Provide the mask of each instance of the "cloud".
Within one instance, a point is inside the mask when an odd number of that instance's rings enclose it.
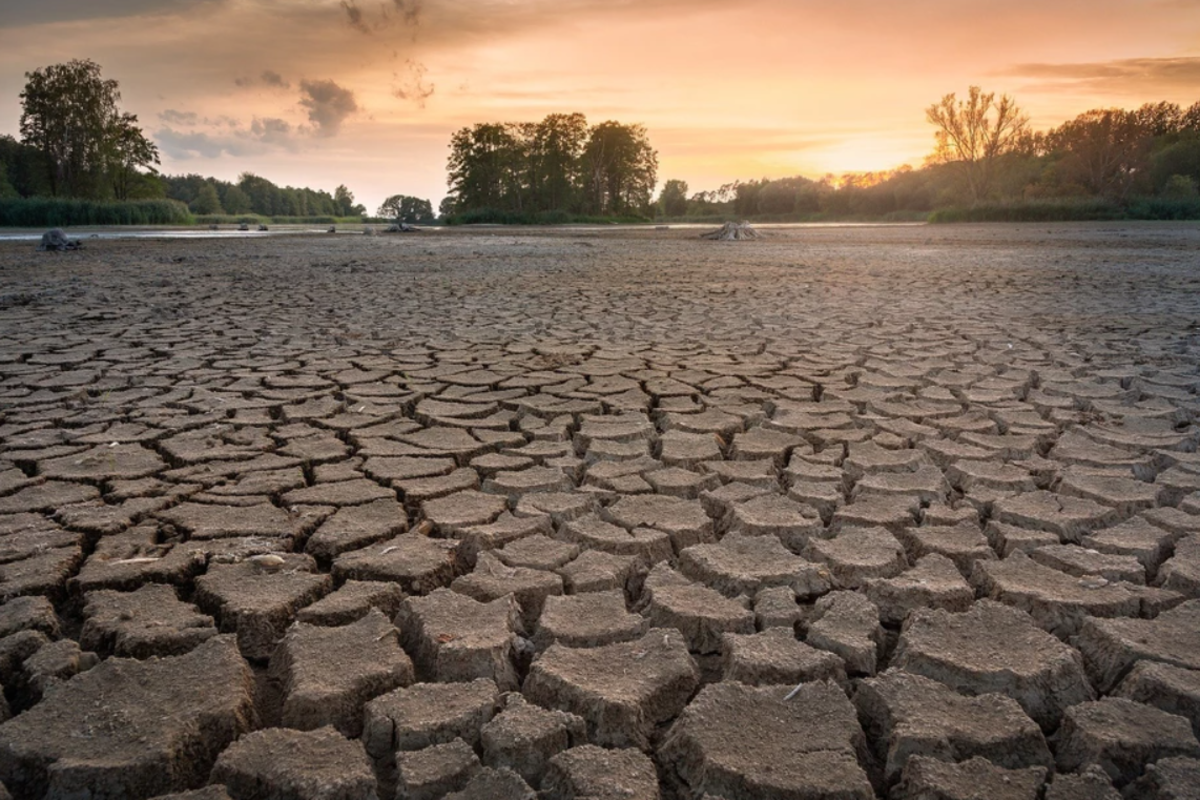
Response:
[[[184,112],[173,109],[166,109],[158,114],[159,118],[165,123],[192,126],[199,124],[199,116],[194,112]]]
[[[255,118],[251,125],[250,131],[258,140],[266,144],[280,145],[288,149],[295,149],[295,144],[292,134],[292,126],[285,120],[277,118]]]
[[[315,127],[315,135],[323,137],[331,137],[336,135],[345,120],[359,111],[359,107],[352,91],[338,85],[332,80],[304,80],[300,82],[301,96],[300,105],[307,109],[308,117]]]
[[[92,0],[86,3],[75,0],[37,0],[33,2],[20,2],[16,0],[6,0],[4,4],[3,27],[17,27],[50,23],[149,15],[179,14],[201,5],[222,3],[226,0]]]
[[[364,20],[363,12],[357,6],[353,0],[341,0],[341,6],[345,12],[350,26],[364,33],[370,33],[371,29]]]
[[[263,71],[261,75],[262,82],[268,86],[285,89],[290,88],[290,83],[283,78],[279,73],[269,69]]]
[[[255,117],[248,128],[233,120],[222,118],[215,120],[203,119],[200,124],[224,127],[211,131],[182,131],[168,125],[154,134],[154,138],[158,143],[164,154],[176,160],[186,160],[197,158],[215,159],[223,155],[238,156],[262,155],[274,151],[297,152],[301,144],[296,136],[297,130],[285,120],[277,118],[259,118]],[[182,113],[181,117],[195,120],[195,114]]]
[[[344,10],[349,26],[365,34],[370,34],[390,27],[398,21],[404,27],[415,28],[419,25],[423,6],[422,0],[391,0],[391,12],[387,5],[381,4],[378,18],[369,21],[363,10],[357,6],[356,0],[340,0],[340,6]]]
[[[424,64],[408,59],[405,63],[405,70],[403,74],[393,72],[393,78],[396,82],[392,88],[392,94],[399,99],[406,100],[411,100],[421,108],[425,107],[427,99],[434,94],[435,88],[434,84],[426,84],[424,79],[428,71]]]
[[[1036,82],[1022,88],[1029,91],[1058,92],[1083,92],[1104,94],[1121,93],[1142,93],[1174,89],[1191,90],[1200,83],[1200,57],[1178,57],[1174,58],[1142,58],[1080,63],[1036,63],[1020,64],[1004,70],[1001,74],[1032,79]]]

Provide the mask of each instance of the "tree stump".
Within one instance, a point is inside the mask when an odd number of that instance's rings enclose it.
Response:
[[[702,234],[701,238],[720,241],[738,241],[760,239],[760,234],[747,222],[736,223],[727,222],[720,229]]]

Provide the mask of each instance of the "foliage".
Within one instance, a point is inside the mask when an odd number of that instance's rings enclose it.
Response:
[[[657,202],[657,211],[659,215],[669,217],[677,217],[686,214],[688,209],[688,185],[686,181],[672,179],[665,182]]]
[[[95,225],[182,225],[192,223],[192,218],[184,204],[168,200],[96,201],[78,199],[44,198],[0,199],[0,226],[17,227],[57,227]]]
[[[163,177],[166,197],[185,203],[197,214],[254,214],[269,218],[278,217],[297,217],[301,218],[361,216],[365,209],[353,203],[353,195],[346,189],[343,201],[349,201],[349,213],[343,213],[346,204],[338,202],[329,192],[306,188],[280,187],[264,178],[248,172],[240,175],[237,184],[195,174]],[[216,196],[217,202],[214,207],[212,195],[204,186],[210,187]]]
[[[995,162],[998,158],[1021,147],[1027,140],[1028,118],[1007,94],[996,100],[994,93],[983,93],[978,86],[970,86],[967,100],[957,100],[954,93],[946,94],[942,100],[926,109],[926,120],[935,126],[935,149],[930,158],[931,163],[958,165],[967,180],[973,202],[979,202],[989,197]]]
[[[445,218],[447,225],[478,225],[482,224],[501,225],[535,225],[644,223],[650,221],[645,215],[625,215],[619,216],[601,215],[572,214],[562,210],[554,210],[534,212],[522,212],[491,209],[473,209],[453,214]]]
[[[360,217],[366,214],[366,210],[365,206],[355,203],[355,199],[353,193],[344,185],[339,185],[334,192],[333,198],[336,208],[338,214],[345,217],[356,216]]]
[[[21,94],[22,108],[20,127],[23,142],[39,151],[50,194],[56,196],[127,199],[135,189],[147,185],[137,178],[141,171],[159,162],[157,147],[144,137],[134,114],[121,112],[118,106],[120,95],[117,81],[102,78],[99,65],[89,60],[73,60],[26,73],[27,82]]]
[[[377,216],[411,224],[416,223],[428,224],[435,221],[432,205],[429,201],[406,195],[397,194],[386,199],[377,211]]]
[[[445,218],[480,210],[521,215],[558,211],[574,214],[648,214],[656,177],[657,159],[642,126],[607,122],[589,129],[584,115],[577,114],[551,114],[539,123],[481,123],[458,130],[452,135],[447,172],[450,199],[439,209]]]

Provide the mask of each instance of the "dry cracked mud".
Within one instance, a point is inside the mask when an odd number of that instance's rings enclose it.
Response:
[[[688,229],[453,229],[403,237],[285,236],[252,240],[89,240],[80,252],[38,253],[24,243],[0,243],[0,798],[499,798],[677,800],[773,798],[1168,798],[1195,791],[1200,755],[1200,230],[1194,224],[779,227],[753,243],[706,243]]]

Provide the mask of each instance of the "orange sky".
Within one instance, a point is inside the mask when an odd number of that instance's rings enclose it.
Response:
[[[583,111],[593,123],[609,119],[646,124],[660,160],[659,179],[684,178],[693,192],[741,179],[887,168],[921,161],[933,141],[922,110],[948,92],[963,93],[970,84],[1014,95],[1039,127],[1049,127],[1087,109],[1165,99],[1189,105],[1200,99],[1200,0],[734,0],[63,0],[4,0],[0,8],[0,132],[17,133],[24,72],[70,58],[91,58],[121,84],[124,109],[135,113],[163,151],[163,170],[231,178],[250,170],[281,183],[328,189],[344,182],[371,211],[390,193],[415,194],[438,202],[444,194],[447,146],[452,130],[474,122],[534,120],[555,111]]]

